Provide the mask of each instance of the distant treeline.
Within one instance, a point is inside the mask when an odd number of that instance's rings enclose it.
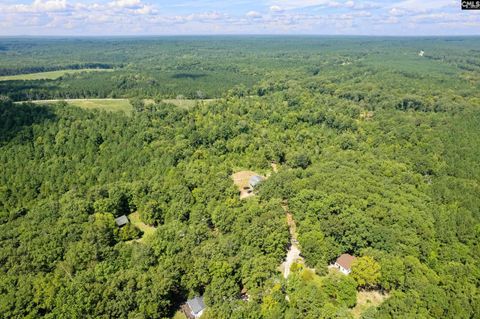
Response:
[[[111,69],[115,67],[121,67],[121,65],[116,65],[104,63],[83,63],[81,64],[64,65],[50,66],[33,66],[18,68],[0,68],[0,76],[4,76],[13,75],[35,73],[62,70],[69,69],[67,70],[90,69],[96,69],[94,68],[103,69]]]

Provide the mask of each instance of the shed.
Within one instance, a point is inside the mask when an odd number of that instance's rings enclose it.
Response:
[[[115,219],[115,223],[116,223],[118,227],[122,227],[128,224],[129,222],[128,217],[125,215],[123,215]]]
[[[258,184],[264,180],[264,178],[258,175],[253,175],[249,180],[249,184],[251,188],[254,188],[259,185]]]
[[[206,307],[202,296],[196,296],[196,297],[187,301],[187,304],[191,314],[194,318],[199,318],[202,314]]]
[[[335,263],[335,267],[337,268],[343,273],[347,275],[351,273],[351,266],[356,257],[353,256],[348,254],[343,254],[339,257],[338,257]]]

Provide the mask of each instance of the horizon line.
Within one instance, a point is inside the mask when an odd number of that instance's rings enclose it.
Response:
[[[393,34],[377,35],[373,34],[369,35],[361,34],[315,34],[317,33],[305,34],[301,33],[295,34],[272,34],[266,33],[262,34],[258,33],[232,34],[225,33],[227,34],[159,34],[143,35],[139,34],[133,35],[123,34],[115,35],[74,35],[76,34],[68,35],[34,35],[30,34],[8,35],[0,35],[0,38],[104,38],[108,37],[113,38],[128,38],[167,37],[262,37],[266,36],[271,37],[385,37],[400,38],[405,37],[412,38],[435,37],[480,37],[480,34],[454,34],[450,35],[446,34],[435,34],[413,35],[403,35]]]

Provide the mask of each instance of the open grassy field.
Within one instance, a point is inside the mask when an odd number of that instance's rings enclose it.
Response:
[[[109,71],[113,71],[113,69],[80,69],[76,70],[61,70],[45,72],[36,73],[22,74],[6,76],[0,76],[0,81],[23,80],[43,80],[48,79],[52,80],[57,79],[67,74],[75,74],[83,72],[88,72]]]
[[[118,112],[120,111],[129,114],[133,111],[133,109],[128,99],[66,99],[64,100],[42,100],[30,101],[36,104],[47,104],[56,103],[61,101],[65,101],[69,105],[75,106],[86,109],[100,109],[111,112]]]
[[[385,299],[389,297],[389,296],[378,291],[360,291],[357,295],[357,303],[355,307],[351,311],[352,315],[356,318],[360,318],[364,311],[371,307],[378,307]]]

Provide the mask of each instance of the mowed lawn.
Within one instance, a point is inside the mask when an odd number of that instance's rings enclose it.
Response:
[[[92,72],[107,71],[105,72],[113,71],[113,69],[80,69],[76,70],[61,70],[45,72],[23,74],[4,76],[0,76],[0,81],[21,80],[41,80],[50,79],[52,80],[57,79],[67,74],[73,74],[85,72]]]

